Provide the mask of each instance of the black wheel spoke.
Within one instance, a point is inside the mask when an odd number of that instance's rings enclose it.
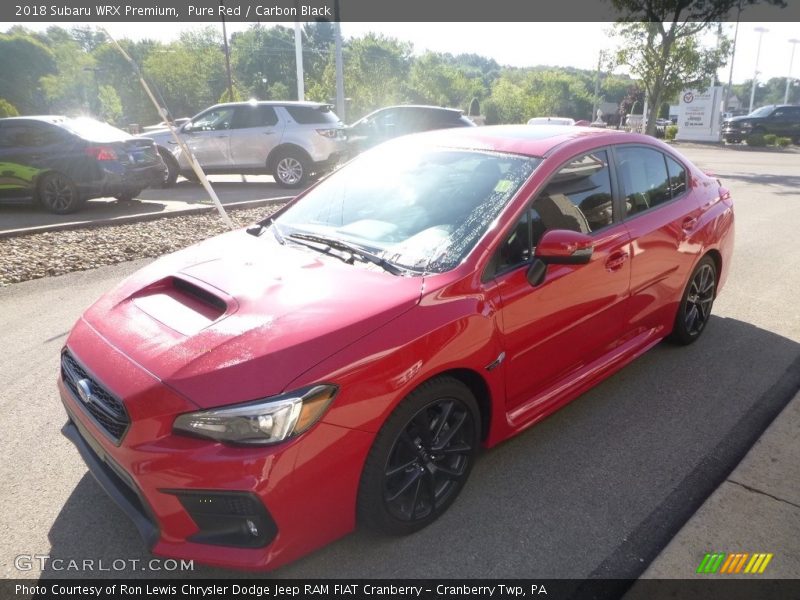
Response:
[[[437,419],[436,430],[433,436],[433,443],[435,444],[441,434],[442,430],[446,423],[452,411],[455,402],[450,401],[442,404],[442,412]]]
[[[385,473],[387,477],[391,477],[405,471],[417,463],[417,459],[413,458],[405,463],[394,467],[387,469]]]
[[[424,478],[426,490],[430,500],[431,510],[434,511],[436,510],[436,482],[434,474],[426,470],[426,473]]]
[[[413,497],[411,505],[411,520],[416,519],[417,511],[419,494],[422,483],[422,478],[418,478]]]
[[[410,474],[397,491],[387,497],[387,501],[392,502],[402,496],[406,491],[410,489],[413,484],[420,479],[421,475],[421,471],[418,469],[410,473]]]
[[[448,454],[461,454],[468,453],[473,449],[469,445],[464,442],[452,444],[440,450],[437,450],[438,453],[447,455]]]
[[[456,481],[460,479],[462,475],[462,472],[445,466],[437,465],[436,470],[437,473],[442,473],[447,479]]]
[[[413,421],[416,425],[423,444],[426,448],[430,448],[433,440],[432,435],[430,418],[427,409],[423,409],[414,417]]]
[[[447,447],[453,438],[463,425],[467,418],[467,413],[464,412],[458,416],[458,420],[452,424],[445,434],[444,438],[439,440],[432,448],[433,451],[438,452],[442,451],[443,449]]]

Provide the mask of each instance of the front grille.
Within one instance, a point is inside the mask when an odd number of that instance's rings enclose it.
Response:
[[[85,370],[67,350],[62,353],[61,368],[61,375],[65,384],[81,407],[92,417],[95,422],[109,437],[115,444],[119,444],[130,423],[129,417],[122,402],[107,391],[93,378]]]

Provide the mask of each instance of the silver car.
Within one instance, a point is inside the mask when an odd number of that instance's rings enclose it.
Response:
[[[215,105],[198,114],[178,129],[179,133],[207,174],[271,174],[279,185],[286,187],[302,186],[312,174],[320,174],[334,167],[345,154],[345,138],[341,121],[328,104],[309,102],[260,102],[253,101]],[[143,136],[154,140],[168,168],[164,183],[165,187],[173,185],[179,174],[196,179],[186,157],[168,129],[158,131],[149,132]]]

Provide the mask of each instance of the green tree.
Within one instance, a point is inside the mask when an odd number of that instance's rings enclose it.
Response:
[[[46,29],[45,40],[55,58],[58,72],[41,77],[40,83],[51,112],[56,113],[73,114],[87,112],[97,114],[99,110],[97,73],[94,58],[84,50],[68,31],[60,27],[53,26]]]
[[[257,23],[244,31],[234,33],[231,37],[231,62],[235,78],[247,95],[267,100],[269,87],[276,83],[282,83],[295,92],[291,99],[297,99],[296,92],[297,87],[294,33],[291,29],[278,25],[269,28]]]
[[[413,60],[410,69],[408,87],[408,95],[412,102],[458,107],[466,110],[470,98],[485,95],[485,89],[479,72],[474,69],[467,69],[447,59],[447,55],[428,52]]]
[[[15,107],[9,102],[3,98],[0,98],[0,118],[19,116],[19,113]]]
[[[99,113],[102,119],[110,123],[119,124],[119,121],[123,114],[123,107],[119,96],[114,88],[109,85],[100,85],[98,91]]]
[[[717,69],[725,64],[729,53],[730,42],[721,36],[716,48],[703,48],[697,39],[715,23],[725,20],[733,8],[755,3],[760,0],[638,0],[611,0],[614,7],[624,15],[614,27],[614,34],[620,42],[616,55],[617,63],[628,67],[647,92],[649,103],[647,133],[654,135],[656,116],[662,101],[675,95],[687,87],[706,88],[714,79]],[[784,0],[764,0],[768,3],[785,6]]]
[[[24,114],[48,113],[48,105],[39,81],[43,76],[57,72],[55,56],[41,41],[25,32],[23,28],[13,28],[11,34],[0,34],[0,85],[0,97],[5,98]]]

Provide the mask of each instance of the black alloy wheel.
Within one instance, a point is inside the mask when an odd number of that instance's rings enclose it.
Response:
[[[716,293],[716,286],[717,276],[715,262],[707,256],[702,259],[693,272],[682,298],[671,338],[678,343],[687,344],[694,342],[704,330],[708,322]]]
[[[38,202],[48,211],[58,214],[65,214],[73,212],[79,209],[82,205],[82,201],[75,186],[71,180],[63,174],[55,172],[44,174],[39,182],[38,189]]]
[[[378,436],[365,466],[359,493],[359,520],[373,529],[392,534],[407,534],[419,530],[432,522],[445,511],[461,491],[471,471],[479,444],[479,419],[476,402],[469,389],[461,382],[449,377],[441,377],[424,384],[404,400],[390,417]]]

